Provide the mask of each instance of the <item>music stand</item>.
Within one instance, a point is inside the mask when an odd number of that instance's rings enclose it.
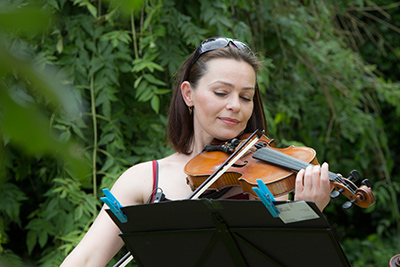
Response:
[[[107,212],[121,230],[120,235],[139,266],[151,267],[156,266],[172,266],[176,267],[201,266],[209,267],[216,266],[249,266],[253,267],[284,266],[331,267],[350,266],[331,228],[314,203],[307,202],[320,217],[316,219],[286,224],[278,218],[273,218],[261,202],[253,200],[215,200],[202,199],[196,200],[171,201],[158,203],[124,207],[120,209],[128,218],[128,223],[121,223],[109,209]],[[277,201],[276,206],[284,202]]]

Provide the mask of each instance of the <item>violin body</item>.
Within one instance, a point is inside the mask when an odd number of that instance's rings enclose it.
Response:
[[[210,186],[208,190],[218,190],[227,187],[240,186],[244,192],[249,194],[256,198],[257,196],[252,189],[252,187],[258,187],[256,179],[262,179],[270,191],[275,196],[280,196],[294,191],[295,183],[296,173],[290,170],[282,168],[278,166],[271,165],[259,160],[252,158],[255,148],[248,152],[222,175],[219,179]],[[199,186],[228,159],[229,154],[221,151],[210,151],[201,153],[188,162],[184,169],[185,173],[188,175],[187,182],[193,190]],[[316,153],[314,149],[306,147],[297,147],[291,146],[283,149],[273,148],[273,140],[263,135],[259,143],[267,144],[270,149],[276,150],[308,163],[317,164]]]

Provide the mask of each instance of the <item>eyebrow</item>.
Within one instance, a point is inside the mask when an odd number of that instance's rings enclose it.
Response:
[[[235,86],[232,84],[227,82],[221,81],[217,80],[219,81],[212,82],[209,86],[210,86],[214,84],[221,83],[229,87],[233,88]],[[255,87],[244,87],[241,89],[248,90],[255,90]]]

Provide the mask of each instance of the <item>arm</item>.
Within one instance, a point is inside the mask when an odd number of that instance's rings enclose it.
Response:
[[[78,245],[67,257],[62,264],[61,267],[76,266],[91,266],[96,267],[101,266],[105,266],[121,248],[124,244],[122,240],[118,235],[120,230],[105,211],[103,207],[95,221]],[[130,168],[119,178],[112,188],[111,192],[123,206],[144,203],[143,199],[147,199],[151,191],[152,182],[150,174],[151,167],[147,162]]]
[[[109,217],[103,207],[98,216],[93,224],[78,245],[68,256],[64,261],[61,266],[65,267],[70,266],[105,266],[120,249],[123,245],[123,242],[118,235],[119,229]]]
[[[310,166],[305,169],[307,170],[300,170],[296,176],[295,193],[295,200],[302,200],[311,201],[315,202],[318,208],[322,211],[326,207],[330,200],[330,193],[333,188],[330,182],[328,174],[328,164],[324,163],[321,167],[318,165],[312,167]]]

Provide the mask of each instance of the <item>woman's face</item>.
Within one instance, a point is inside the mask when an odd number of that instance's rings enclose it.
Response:
[[[193,106],[193,113],[195,140],[201,138],[205,143],[215,138],[222,140],[227,140],[237,137],[246,127],[248,121],[252,114],[253,108],[253,98],[255,93],[256,75],[254,70],[247,62],[230,59],[212,59],[206,63],[206,74],[200,79],[196,88],[191,87],[189,82],[182,83],[182,93],[186,103],[189,106]]]

